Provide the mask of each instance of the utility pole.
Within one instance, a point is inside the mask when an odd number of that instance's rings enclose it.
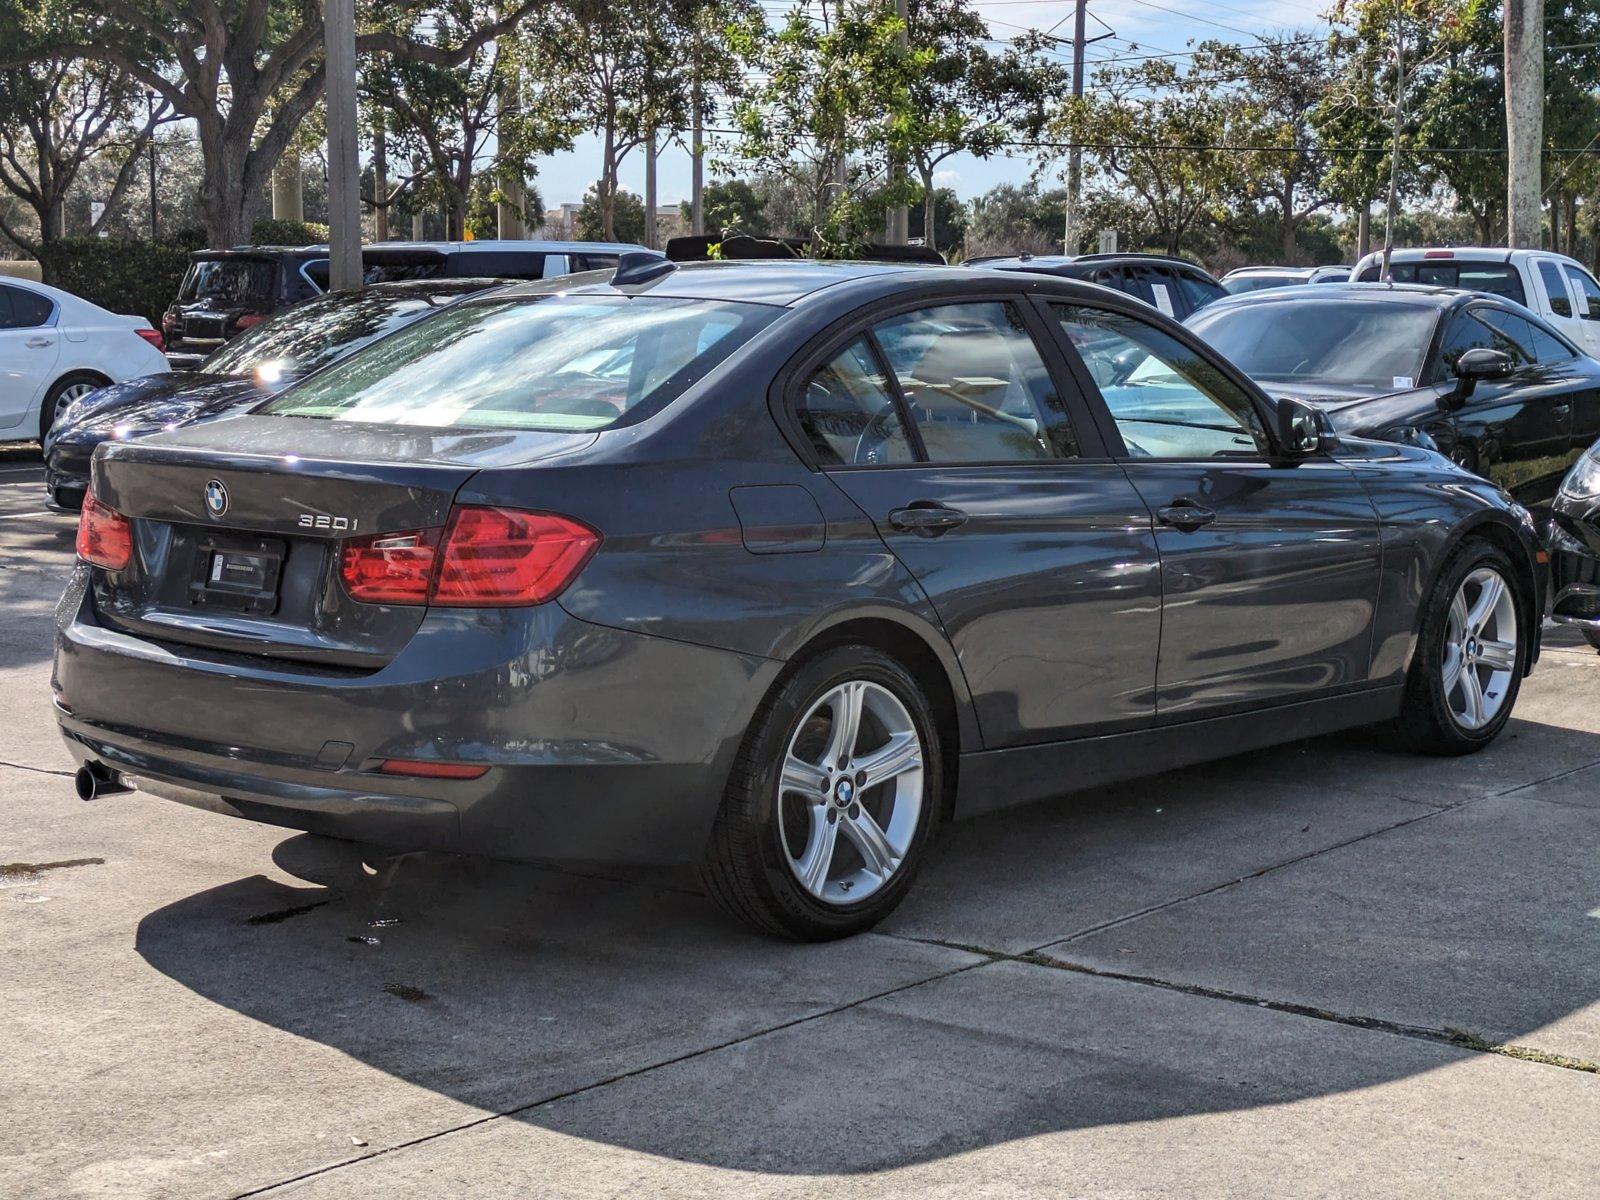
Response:
[[[892,206],[888,211],[886,225],[886,242],[890,245],[906,245],[909,239],[909,208],[903,203]],[[900,22],[897,44],[903,57],[909,54],[909,0],[896,0],[896,15]],[[897,186],[903,185],[906,179],[906,163],[897,157],[891,165],[891,184]],[[929,232],[925,230],[925,242]]]
[[[1074,138],[1069,153],[1065,226],[1063,251],[1066,256],[1076,256],[1083,236],[1080,229],[1079,210],[1081,182],[1081,147]],[[1075,0],[1073,44],[1072,92],[1075,103],[1082,98],[1084,86],[1084,68],[1087,0]]]
[[[649,131],[646,146],[645,170],[644,223],[644,243],[647,249],[658,249],[657,206],[657,131],[652,127]]]
[[[691,210],[691,233],[697,236],[705,234],[704,194],[704,126],[703,93],[701,78],[701,58],[703,47],[703,18],[697,12],[692,55]]]
[[[153,90],[146,93],[150,127],[149,165],[150,219],[150,240],[155,241],[158,236],[157,169],[157,144],[155,128],[155,106],[159,95]]]
[[[328,137],[330,256],[330,290],[358,288],[362,281],[361,235],[356,98],[356,62],[354,0],[325,0],[326,94]]]
[[[1506,109],[1508,182],[1507,203],[1507,245],[1512,248],[1539,248],[1542,240],[1541,148],[1543,137],[1543,107],[1545,102],[1543,0],[1506,0],[1504,11],[1504,96]]]

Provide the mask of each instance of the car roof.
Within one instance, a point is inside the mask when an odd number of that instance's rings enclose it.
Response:
[[[625,252],[647,251],[646,247],[637,244],[613,242],[511,239],[477,239],[450,241],[387,241],[363,244],[363,252],[378,250],[416,251],[427,250],[461,253],[506,252],[547,253],[596,253],[619,254]]]
[[[928,265],[851,260],[753,259],[681,263],[671,270],[642,283],[612,287],[612,271],[591,272],[516,285],[501,295],[598,294],[648,295],[669,298],[738,301],[790,306],[817,292],[843,284],[901,274],[924,281],[934,277],[972,279],[975,273],[964,268],[940,268]]]
[[[1222,279],[1255,274],[1274,275],[1309,275],[1323,268],[1319,267],[1285,266],[1259,264],[1236,268],[1228,272]]]
[[[1052,254],[981,257],[969,260],[967,265],[996,269],[1041,269],[1085,265],[1114,265],[1119,262],[1138,263],[1157,263],[1184,267],[1203,272],[1204,268],[1198,264],[1178,256],[1133,252],[1115,252],[1073,256],[1062,254]]]
[[[498,278],[472,277],[429,277],[431,278],[389,281],[366,285],[360,290],[364,292],[399,296],[416,295],[426,296],[446,294],[465,294],[509,286],[517,281]],[[326,295],[341,295],[337,291]]]
[[[1364,282],[1289,286],[1243,293],[1216,301],[1195,315],[1256,305],[1287,303],[1302,305],[1310,301],[1333,302],[1361,302],[1442,309],[1468,299],[1499,299],[1489,294],[1465,289],[1413,284],[1389,284],[1378,282]]]
[[[1436,261],[1444,264],[1453,260],[1504,263],[1519,262],[1533,256],[1558,259],[1582,267],[1582,263],[1571,257],[1554,251],[1535,248],[1512,249],[1504,247],[1464,246],[1433,246],[1429,247],[1396,247],[1390,251],[1390,262],[1407,262]],[[1382,250],[1375,250],[1363,257],[1357,266],[1366,266],[1382,258]]]

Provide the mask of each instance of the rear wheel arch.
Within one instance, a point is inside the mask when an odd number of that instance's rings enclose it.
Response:
[[[86,383],[98,388],[109,386],[113,381],[101,372],[90,369],[74,369],[65,373],[52,382],[41,401],[39,417],[39,434],[41,442],[47,435],[62,394],[76,385]]]

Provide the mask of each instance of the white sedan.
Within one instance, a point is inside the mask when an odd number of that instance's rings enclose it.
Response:
[[[108,384],[168,370],[159,335],[143,317],[116,315],[60,289],[22,279],[0,278],[0,442],[41,440],[59,407]]]

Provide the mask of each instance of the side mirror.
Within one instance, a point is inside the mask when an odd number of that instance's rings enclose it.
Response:
[[[1298,399],[1283,397],[1276,401],[1276,429],[1278,448],[1282,455],[1292,458],[1303,458],[1332,448],[1337,442],[1330,421],[1322,411]]]
[[[1450,411],[1459,410],[1473,394],[1479,380],[1505,378],[1516,370],[1516,361],[1505,352],[1484,347],[1475,347],[1462,353],[1453,368],[1457,381],[1456,386],[1442,398]]]

